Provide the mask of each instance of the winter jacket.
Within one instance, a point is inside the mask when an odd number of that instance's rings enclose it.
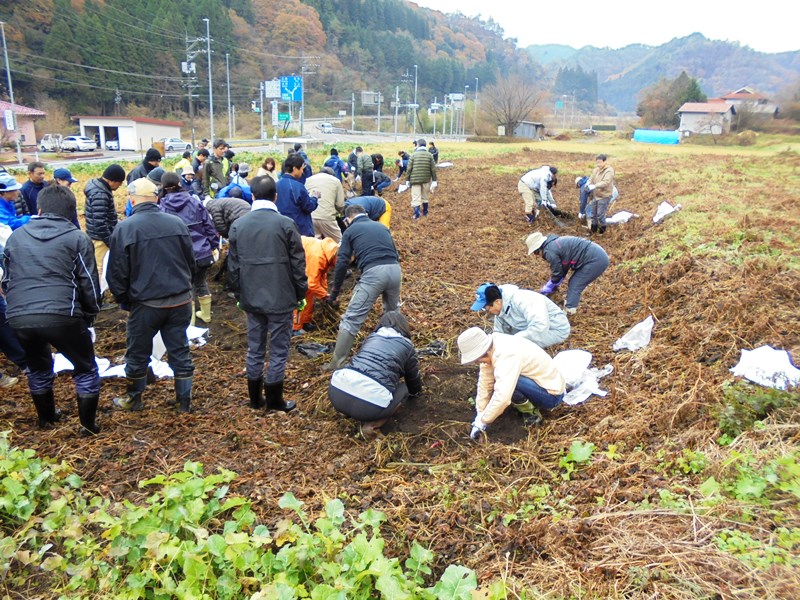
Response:
[[[374,167],[371,156],[363,152],[357,157],[357,172],[361,177],[363,182],[367,177],[371,180]]]
[[[348,157],[347,163],[350,171],[354,172],[358,172],[358,155],[353,151]]]
[[[24,214],[37,215],[38,213],[38,206],[37,202],[39,192],[47,185],[47,181],[40,184],[35,184],[29,180],[22,184],[20,191],[20,195],[25,204]],[[18,215],[19,211],[21,207],[18,206]]]
[[[515,285],[508,284],[499,286],[502,294],[502,309],[499,315],[494,316],[494,331],[522,337],[536,343],[541,334],[551,329],[562,331],[569,335],[570,327],[569,322],[564,312],[553,302],[545,296],[534,291],[521,289]]]
[[[341,181],[335,177],[325,173],[317,173],[306,180],[305,187],[308,192],[319,192],[320,196],[317,200],[317,207],[312,214],[312,219],[325,220],[331,221],[335,219],[337,215],[343,212],[345,204],[345,195]]]
[[[438,148],[434,147],[436,146],[431,146],[428,151],[433,156],[434,162],[434,163],[438,164],[439,153]]]
[[[551,182],[553,175],[550,170],[550,166],[544,166],[530,171],[524,174],[519,180],[532,190],[538,193],[541,199],[548,199],[548,182]]]
[[[338,294],[344,281],[351,258],[355,254],[357,268],[363,273],[373,266],[392,264],[399,264],[399,257],[391,233],[383,224],[370,220],[367,215],[356,215],[343,234],[339,250],[335,271],[332,295]]]
[[[101,295],[93,245],[88,236],[63,217],[46,214],[32,219],[28,225],[14,232],[7,241],[3,257],[4,275],[2,285],[7,301],[7,318],[44,314],[90,319],[100,311]]]
[[[178,216],[187,226],[189,230],[194,254],[196,261],[206,261],[219,246],[219,236],[216,231],[207,210],[198,199],[186,192],[182,191],[164,195],[159,204],[159,208],[164,212]]]
[[[228,177],[226,171],[226,167],[222,159],[218,159],[212,154],[205,162],[202,169],[203,175],[203,195],[215,196],[217,191],[225,187],[228,183]],[[217,183],[217,188],[213,189],[211,185]]]
[[[134,206],[131,217],[121,222],[115,229],[110,240],[110,251],[107,270],[107,280],[111,291],[120,304],[143,303],[179,296],[191,292],[195,261],[190,233],[185,223],[178,217],[163,213],[155,203],[145,202]]]
[[[325,162],[323,166],[333,169],[335,175],[341,182],[347,169],[346,164],[337,156],[330,156]]]
[[[308,287],[304,250],[300,235],[291,219],[280,214],[273,203],[265,200],[256,200],[250,213],[237,220],[230,228],[228,263],[229,282],[243,310],[247,312],[265,314],[290,314],[305,297]]]
[[[92,240],[97,240],[108,244],[111,236],[118,222],[117,214],[112,191],[106,181],[101,178],[97,178],[89,181],[84,189],[85,201],[84,211],[86,232]]]
[[[215,228],[221,236],[227,238],[229,234],[230,227],[237,219],[247,214],[251,211],[251,205],[242,199],[234,198],[215,198],[208,202],[206,206],[207,210],[211,217]]]
[[[551,266],[551,281],[558,284],[567,274],[570,269],[577,270],[586,264],[607,255],[601,246],[584,238],[569,236],[548,235],[540,249],[540,253]]]
[[[428,152],[424,146],[420,146],[413,152],[409,161],[407,170],[408,178],[408,182],[412,185],[422,184],[434,181],[437,181],[437,168],[433,156]]]
[[[159,165],[153,165],[145,161],[144,161],[131,170],[127,176],[126,181],[127,183],[131,183],[131,182],[141,178],[146,178],[149,173]]]
[[[241,190],[243,199],[249,203],[252,203],[252,193],[251,188],[243,178],[240,178],[240,182],[232,182],[221,189],[217,192],[216,197],[221,198],[231,197],[230,192],[233,188],[237,188]]]
[[[601,199],[610,198],[612,195],[614,187],[614,179],[615,173],[613,168],[606,163],[603,167],[595,167],[588,182],[595,185],[593,192],[595,198]]]
[[[382,215],[386,212],[386,202],[382,198],[375,196],[359,196],[345,201],[345,207],[352,205],[360,205],[365,209],[370,220],[378,221]]]
[[[419,362],[412,342],[394,329],[383,327],[367,337],[358,352],[345,368],[364,375],[368,378],[367,385],[373,381],[377,382],[389,392],[387,400],[391,400],[391,396],[397,389],[402,377],[405,381],[410,395],[417,395],[423,390],[419,370]],[[340,374],[338,378],[335,372],[330,385],[370,402],[370,394],[364,389],[359,389],[358,384],[343,389],[346,374]],[[336,381],[341,377],[343,381]],[[352,378],[346,378],[353,382]]]
[[[523,337],[506,335],[502,333],[492,333],[492,357],[490,363],[480,363],[476,397],[476,409],[483,423],[490,424],[511,404],[511,399],[520,376],[528,377],[551,394],[556,396],[564,393],[566,385],[563,377],[556,367],[552,359],[543,349]]]
[[[376,171],[383,171],[384,165],[384,160],[382,155],[377,153],[370,156],[373,164],[373,169]]]
[[[277,199],[276,206],[281,214],[293,220],[297,226],[300,235],[314,236],[314,230],[311,215],[318,207],[317,199],[310,196],[302,183],[290,175],[284,174],[277,183]]]
[[[305,184],[306,180],[313,175],[313,170],[311,166],[309,158],[304,150],[299,150],[295,153],[299,156],[303,158],[304,162],[304,166],[302,175],[299,181],[303,184]]]
[[[336,262],[339,245],[331,238],[318,239],[314,237],[302,236],[302,243],[305,254],[306,268],[306,273],[308,280],[308,293],[317,298],[325,298],[328,294],[328,272]]]
[[[31,218],[29,214],[18,215],[16,207],[14,202],[0,198],[0,223],[8,225],[13,231],[29,222]]]

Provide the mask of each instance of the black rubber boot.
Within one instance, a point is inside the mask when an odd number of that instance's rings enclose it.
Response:
[[[599,226],[598,231],[599,234],[604,234],[606,231],[606,226]]]
[[[266,406],[267,410],[275,410],[284,412],[288,412],[296,408],[296,403],[292,401],[284,401],[283,396],[284,381],[279,382],[271,383],[264,383],[264,394],[266,402]]]
[[[248,379],[248,384],[249,406],[254,409],[262,409],[265,405],[265,401],[263,395],[263,378],[257,379]]]
[[[99,393],[94,394],[78,394],[77,398],[79,418],[81,427],[80,430],[81,435],[94,435],[100,433],[100,428],[96,422],[96,415],[99,398]]]
[[[139,411],[143,410],[143,403],[142,396],[146,386],[146,377],[131,379],[133,378],[126,378],[127,387],[125,396],[114,398],[112,402],[117,407],[124,410],[135,411]]]
[[[35,393],[31,392],[31,396],[33,400],[38,416],[38,424],[41,429],[45,429],[50,427],[60,420],[62,414],[60,410],[56,409],[53,391],[51,387],[50,389]]]
[[[424,216],[428,216],[429,212],[429,203],[423,203],[422,206],[423,207],[422,214]]]
[[[592,222],[590,229],[592,233],[596,233],[598,231],[598,227],[596,223]]]
[[[175,377],[174,381],[175,385],[175,396],[178,407],[178,411],[182,413],[187,413],[191,412],[192,389],[193,383],[193,377]]]

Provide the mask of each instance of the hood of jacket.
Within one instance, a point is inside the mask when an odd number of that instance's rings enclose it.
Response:
[[[193,202],[193,196],[189,193],[185,191],[180,191],[167,194],[160,201],[161,206],[173,212],[180,212]]]
[[[24,230],[26,233],[37,240],[48,241],[69,233],[76,230],[76,227],[67,219],[59,216],[48,214],[32,218]]]

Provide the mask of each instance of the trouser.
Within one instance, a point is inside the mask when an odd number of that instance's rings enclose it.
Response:
[[[316,219],[312,218],[314,228],[315,236],[321,238],[330,238],[339,243],[341,243],[342,236],[342,232],[337,221],[334,219],[328,220]]]
[[[409,396],[408,388],[404,382],[400,382],[393,394],[392,400],[387,407],[380,407],[366,400],[343,391],[329,384],[328,396],[331,403],[337,411],[349,417],[362,422],[371,422],[389,418]]]
[[[195,272],[193,273],[192,280],[193,296],[197,298],[204,296],[208,296],[211,294],[207,283],[207,274],[210,267],[213,262],[202,266],[203,260],[197,263]]]
[[[376,265],[363,272],[359,281],[355,287],[350,301],[340,324],[340,329],[344,329],[354,336],[358,334],[378,296],[382,297],[384,312],[397,310],[399,305],[402,276],[400,265],[396,263],[384,265]]]
[[[397,177],[399,178],[407,171],[408,161],[400,160],[401,161],[396,161],[397,167],[398,165],[398,170]]]
[[[293,324],[292,328],[295,332],[299,330],[312,320],[314,307],[315,297],[311,291],[308,291],[305,296],[306,304],[305,308],[301,311],[294,310],[293,315]]]
[[[374,186],[376,192],[381,192],[387,188],[391,185],[391,181],[382,181],[382,182]]]
[[[98,273],[99,280],[102,281],[105,275],[104,268],[104,259],[109,250],[108,246],[105,242],[98,240],[93,240],[94,251]]]
[[[420,207],[423,203],[427,204],[430,200],[430,195],[431,181],[420,184],[411,184],[411,208]]]
[[[29,369],[28,383],[31,393],[40,393],[52,388],[54,376],[53,368],[54,364],[51,347],[54,347],[70,361],[74,367],[72,374],[77,394],[82,395],[90,395],[100,393],[100,379],[96,363],[92,338],[87,326],[81,319],[76,318],[74,323],[64,325],[15,329],[16,334],[25,353]]]
[[[390,227],[390,223],[392,211],[392,207],[388,201],[385,201],[385,211],[377,221],[385,226],[389,229]]]
[[[152,353],[154,337],[159,331],[168,354],[167,361],[176,378],[187,378],[193,376],[194,366],[191,358],[186,330],[190,323],[193,303],[189,302],[180,306],[168,308],[157,308],[138,303],[132,305],[127,324],[126,378],[138,379],[146,376]]]
[[[267,343],[269,343],[269,362],[266,374],[264,378],[265,384],[277,383],[284,380],[285,368],[289,353],[292,327],[292,312],[276,314],[251,313],[247,312],[247,340],[248,348],[246,356],[246,375],[248,380],[256,380],[262,378],[267,351]]]
[[[579,213],[583,214],[588,216],[587,208],[590,192],[588,189],[588,184],[584,184],[580,189],[579,196],[579,200],[580,204]]]
[[[606,215],[608,207],[611,201],[611,197],[605,198],[593,198],[589,206],[587,215],[590,215],[592,223],[596,224],[600,227],[606,228]]]
[[[518,191],[522,197],[524,205],[524,214],[532,214],[534,211],[534,207],[536,203],[533,191],[530,187],[521,180],[518,183]]]
[[[523,398],[530,400],[537,408],[550,409],[554,408],[562,402],[564,393],[556,395],[552,394],[540,386],[534,380],[520,375],[511,400],[518,403]]]
[[[4,298],[0,295],[0,351],[19,368],[24,371],[27,367],[27,361],[24,349],[21,345],[17,336],[14,331],[7,322],[6,313],[6,304]]]
[[[372,195],[373,185],[373,171],[362,171],[361,174],[362,196],[368,196]]]
[[[609,259],[607,254],[600,246],[594,245],[594,257],[576,269],[569,280],[566,299],[566,308],[577,308],[583,291],[589,284],[601,275],[606,270],[609,265]]]

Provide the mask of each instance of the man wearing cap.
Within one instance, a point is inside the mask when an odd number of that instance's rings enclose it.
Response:
[[[86,232],[93,241],[97,266],[100,279],[104,278],[104,258],[108,251],[109,240],[118,222],[118,218],[113,194],[122,184],[125,179],[125,171],[119,164],[113,164],[106,168],[101,177],[90,180],[84,188],[85,201],[84,208]]]
[[[122,307],[130,310],[127,325],[126,375],[127,385],[126,395],[112,400],[116,406],[125,410],[143,410],[142,396],[146,386],[147,370],[153,345],[153,338],[159,331],[168,354],[168,362],[174,374],[175,390],[175,401],[180,412],[190,412],[193,374],[194,368],[190,354],[186,330],[191,320],[192,304],[192,276],[195,269],[195,261],[190,233],[185,223],[178,217],[161,211],[157,205],[157,186],[147,178],[140,178],[129,184],[128,190],[133,206],[132,215],[117,226],[111,236],[107,278],[110,290]]]
[[[212,154],[205,162],[203,166],[203,193],[208,196],[215,197],[218,190],[224,188],[228,183],[228,175],[226,171],[225,158],[225,153],[229,146],[224,139],[216,139],[213,144],[213,150]]]
[[[552,193],[549,191],[555,176],[558,172],[558,168],[545,165],[537,169],[534,169],[524,174],[518,183],[518,191],[521,195],[524,203],[524,210],[526,222],[533,223],[539,214],[539,208],[544,200],[552,203]]]
[[[24,214],[34,215],[38,214],[37,200],[38,194],[47,184],[45,181],[45,174],[46,172],[44,163],[36,161],[28,164],[28,180],[22,186],[20,190],[20,196],[27,206],[27,210]]]
[[[28,369],[28,386],[38,415],[40,427],[48,427],[59,419],[61,413],[56,409],[53,391],[54,372],[51,345],[63,354],[73,365],[72,376],[75,384],[81,433],[94,434],[100,432],[95,420],[100,390],[100,379],[95,359],[92,337],[88,330],[100,308],[100,290],[91,240],[68,220],[76,213],[75,195],[67,187],[50,185],[41,191],[38,197],[38,215],[25,227],[11,235],[5,247],[3,259],[4,269],[3,288],[8,303],[7,318],[25,352]]]
[[[19,191],[22,187],[13,176],[7,173],[2,173],[0,176],[0,223],[8,225],[13,231],[26,224],[30,221],[31,215],[27,214],[18,215],[17,208],[17,202],[20,198]],[[23,206],[26,203],[22,202]]]
[[[433,156],[427,149],[425,139],[418,139],[416,147],[409,160],[407,171],[408,182],[411,187],[411,206],[413,210],[413,219],[420,219],[420,207],[422,207],[422,216],[428,216],[431,193],[438,187],[436,163]]]
[[[154,148],[149,148],[146,152],[145,156],[142,162],[129,173],[126,180],[128,184],[137,179],[146,177],[153,169],[160,166],[160,163],[163,157],[158,149]]]
[[[551,276],[548,282],[541,288],[540,293],[549,296],[561,285],[569,271],[574,271],[569,280],[564,312],[570,315],[575,314],[583,291],[589,284],[600,276],[609,267],[609,258],[604,249],[597,244],[584,238],[569,236],[559,236],[552,234],[545,236],[539,232],[534,232],[525,239],[529,254],[536,254],[549,263],[551,268]]]
[[[332,167],[325,166],[319,173],[313,175],[306,180],[305,186],[309,194],[317,197],[317,208],[312,212],[311,216],[315,235],[324,238],[331,238],[338,244],[341,240],[342,233],[337,220],[337,216],[343,213],[345,205],[345,193],[340,178],[336,178],[335,171]]]
[[[495,332],[489,335],[476,326],[461,333],[457,340],[462,364],[479,363],[480,367],[475,401],[476,415],[471,427],[470,438],[478,440],[488,427],[512,404],[523,416],[524,424],[529,427],[537,425],[543,420],[539,409],[553,409],[561,403],[566,389],[566,382],[550,356],[536,344],[524,338]]]
[[[562,342],[570,335],[570,324],[564,312],[554,303],[543,295],[530,290],[521,289],[515,285],[507,284],[498,286],[487,282],[477,289],[476,299],[471,308],[474,312],[485,309],[494,316],[494,331],[525,338],[531,341],[542,349]]]

